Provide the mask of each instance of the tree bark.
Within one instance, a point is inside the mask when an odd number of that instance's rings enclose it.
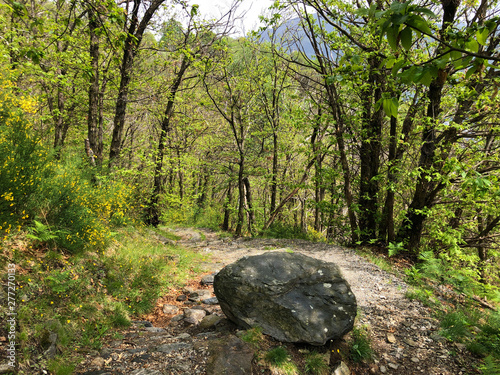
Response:
[[[99,38],[95,31],[99,26],[96,14],[91,6],[88,7],[89,25],[89,37],[90,41],[89,50],[91,69],[91,73],[89,81],[89,87],[88,91],[89,103],[88,114],[87,118],[89,147],[97,157],[98,164],[103,158],[98,156],[99,148],[99,104],[100,100],[99,89]]]
[[[117,166],[122,146],[122,138],[125,125],[125,120],[129,89],[133,67],[134,60],[146,29],[151,19],[164,0],[152,0],[144,13],[141,21],[139,22],[140,5],[147,2],[141,0],[134,0],[127,36],[124,45],[124,49],[120,69],[120,84],[117,97],[113,125],[113,129],[109,157],[111,167]]]
[[[381,142],[383,115],[383,110],[381,105],[375,112],[375,104],[382,99],[382,84],[383,79],[379,71],[380,59],[373,57],[369,59],[370,70],[367,88],[362,94],[363,111],[362,130],[362,137],[360,149],[360,174],[359,213],[358,222],[360,233],[360,240],[364,243],[377,238],[377,227],[379,185],[378,178],[380,162]]]
[[[180,67],[176,73],[169,91],[168,100],[161,124],[160,135],[157,148],[157,152],[155,158],[155,167],[153,185],[153,190],[148,204],[146,222],[150,225],[157,226],[160,222],[160,214],[158,204],[160,195],[163,189],[163,161],[166,138],[170,130],[170,122],[172,118],[175,102],[175,98],[184,77],[184,75],[190,64],[189,60],[187,56],[183,56]],[[181,194],[182,196],[182,185],[181,176],[179,173],[179,181]]]

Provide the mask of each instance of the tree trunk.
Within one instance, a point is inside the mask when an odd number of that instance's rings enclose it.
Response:
[[[245,186],[248,217],[248,229],[249,233],[253,236],[253,226],[255,219],[255,215],[253,207],[253,206],[250,183],[248,177],[245,177],[243,180]]]
[[[240,237],[242,233],[244,218],[245,193],[244,176],[244,159],[243,155],[240,155],[239,167],[238,176],[238,191],[239,195],[238,208],[237,222],[235,232],[235,237]]]
[[[436,122],[441,111],[441,103],[442,91],[448,75],[448,68],[438,70],[437,76],[431,83],[428,92],[429,103],[427,109],[427,119],[422,136],[422,145],[420,151],[419,168],[422,172],[419,175],[413,197],[397,235],[397,241],[405,243],[407,250],[412,251],[416,251],[420,243],[425,219],[426,219],[428,210],[433,207],[435,198],[438,193],[445,185],[433,179],[432,171],[440,171],[439,165],[441,161],[436,159],[436,149],[438,145],[437,136]],[[447,41],[446,29],[454,20],[460,1],[458,0],[446,0],[442,2],[443,10],[443,21],[441,31],[441,37]],[[451,140],[456,129],[450,129],[446,138]],[[450,145],[441,143],[443,151]],[[446,46],[439,46],[438,53],[442,50]],[[441,155],[442,159],[446,158],[446,155]]]
[[[116,104],[109,158],[111,167],[117,166],[122,146],[122,138],[125,125],[125,120],[129,89],[133,67],[134,60],[146,29],[151,19],[164,0],[152,0],[144,13],[141,21],[138,20],[140,7],[142,0],[134,0],[134,3],[130,18],[131,20],[124,45],[124,49],[123,56],[120,68],[120,84]]]
[[[396,238],[394,223],[394,204],[396,184],[398,180],[397,171],[408,144],[410,131],[413,127],[414,119],[418,110],[417,100],[420,93],[415,93],[412,103],[403,122],[402,127],[401,134],[403,141],[398,148],[397,123],[397,118],[391,117],[390,129],[389,154],[388,158],[387,187],[386,199],[384,205],[381,224],[379,230],[379,236],[381,240],[385,240],[389,243],[394,242]]]
[[[97,156],[99,147],[99,103],[100,99],[99,92],[99,38],[95,31],[99,26],[99,24],[92,6],[88,6],[89,26],[89,33],[90,41],[89,50],[91,69],[88,92],[89,104],[87,120],[88,126],[88,133],[89,147]],[[98,163],[103,159],[98,156],[97,158]]]
[[[377,102],[382,99],[382,78],[379,72],[380,58],[371,58],[369,62],[370,68],[368,88],[362,93],[363,99],[362,101],[364,110],[362,124],[362,137],[360,149],[360,181],[359,204],[359,227],[361,235],[360,240],[364,243],[377,238],[377,222],[378,204],[379,186],[377,177],[379,173],[383,114],[382,105],[376,112],[374,109]]]
[[[277,185],[278,163],[278,137],[276,133],[277,132],[273,132],[273,154],[272,169],[271,192],[271,198],[270,213],[274,212],[276,208],[277,190]]]
[[[231,212],[232,194],[232,185],[230,181],[228,185],[227,194],[224,203],[224,217],[221,229],[225,231],[229,231],[230,216]]]

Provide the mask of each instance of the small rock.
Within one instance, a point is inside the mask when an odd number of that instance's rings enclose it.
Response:
[[[147,321],[134,321],[131,323],[145,327],[153,327],[153,324],[151,322]]]
[[[105,362],[104,358],[101,357],[97,357],[93,359],[90,365],[94,367],[103,367],[105,363]]]
[[[207,290],[198,290],[192,293],[191,293],[188,299],[189,301],[196,302],[200,301],[204,299],[210,298],[212,294],[211,291]]]
[[[219,302],[217,298],[218,297],[210,297],[212,298],[208,298],[203,300],[202,301],[203,304],[212,305],[217,305]]]
[[[223,375],[252,374],[252,361],[254,357],[254,350],[246,343],[235,336],[230,335],[218,340],[214,340],[209,343],[209,357],[207,361],[206,372],[207,375]]]
[[[213,314],[212,315],[208,315],[204,317],[201,321],[199,325],[199,327],[203,329],[207,329],[213,327],[223,319],[217,315]]]
[[[420,361],[417,357],[412,357],[411,360],[412,362],[417,363]]]
[[[396,341],[396,339],[393,333],[388,333],[387,336],[387,342],[391,343],[395,343]]]
[[[171,322],[176,322],[181,321],[184,317],[184,315],[182,314],[178,314],[180,315],[177,315],[171,318]]]
[[[349,369],[345,363],[343,362],[340,363],[340,364],[335,370],[332,375],[350,375],[351,373]]]
[[[4,374],[13,373],[14,368],[9,366],[8,364],[0,364],[0,374]]]
[[[162,373],[157,370],[141,368],[139,369],[137,369],[131,372],[130,375],[162,375],[160,374]]]
[[[448,340],[444,337],[436,333],[432,333],[430,336],[431,339],[437,342],[443,343],[447,341]]]
[[[174,315],[178,314],[179,310],[178,306],[165,304],[163,306],[163,313],[169,315]]]
[[[380,367],[380,371],[381,373],[385,373],[387,372],[387,368],[385,366],[381,365]]]
[[[186,309],[184,312],[184,320],[189,323],[195,325],[199,324],[201,320],[205,317],[206,313],[206,311],[197,309]]]
[[[156,333],[165,332],[165,329],[158,327],[145,327],[144,329],[149,332]]]
[[[169,353],[183,349],[192,348],[192,344],[181,342],[179,343],[175,343],[165,344],[161,345],[156,348],[156,351],[164,353]]]
[[[214,282],[214,274],[210,274],[212,275],[207,275],[202,277],[201,280],[201,284],[204,285],[212,285]]]
[[[399,366],[398,364],[390,363],[389,361],[388,366],[389,367],[393,369],[396,370],[400,367]]]
[[[191,335],[186,332],[182,333],[175,338],[179,340],[184,340],[192,338],[191,337]]]
[[[410,339],[405,339],[404,342],[410,346],[414,347],[418,347],[419,345],[418,343]]]
[[[189,298],[185,295],[179,295],[176,299],[176,301],[181,302],[185,301]]]

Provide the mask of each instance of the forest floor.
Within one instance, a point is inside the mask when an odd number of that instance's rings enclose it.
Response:
[[[222,238],[216,233],[209,230],[180,228],[173,232],[181,238],[177,244],[207,254],[209,261],[201,265],[208,275],[244,256],[256,255],[269,251],[290,250],[329,262],[334,262],[340,267],[357,299],[358,308],[357,327],[364,327],[369,335],[373,357],[371,361],[354,364],[348,358],[350,337],[346,337],[343,357],[352,374],[399,374],[454,375],[479,373],[473,365],[478,362],[467,350],[464,345],[449,342],[439,334],[439,322],[434,318],[432,310],[416,300],[410,300],[404,296],[410,287],[395,273],[388,273],[357,254],[354,250],[329,244],[300,240],[257,238]],[[100,352],[89,353],[86,359],[78,368],[77,373],[90,375],[119,374],[148,375],[173,374],[204,374],[211,340],[237,331],[228,321],[206,330],[173,318],[174,314],[164,314],[163,304],[176,305],[180,308],[190,307],[175,299],[187,290],[172,290],[170,294],[160,299],[154,314],[140,318],[152,323],[153,327],[147,328],[140,324],[123,331],[121,338],[108,342]],[[300,361],[302,352],[313,349],[300,345],[285,344],[286,348],[294,360]],[[207,289],[213,293],[213,287],[202,285],[198,276],[195,280],[186,280],[187,289]],[[272,374],[262,362],[254,364],[254,373]],[[205,307],[209,314],[224,317],[219,305]],[[268,337],[267,347],[280,345]],[[330,350],[327,346],[314,349],[327,354]],[[303,369],[303,362],[298,368]]]

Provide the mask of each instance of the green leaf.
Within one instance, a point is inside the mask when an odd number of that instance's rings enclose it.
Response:
[[[394,25],[388,29],[387,32],[387,39],[390,46],[393,50],[397,50],[397,39],[399,26]]]
[[[428,24],[427,21],[420,16],[418,15],[413,15],[407,20],[406,24],[424,33],[430,35],[434,34],[433,33]]]
[[[397,98],[392,98],[391,101],[391,114],[393,117],[397,117],[398,115],[399,102]]]
[[[400,32],[400,38],[402,46],[408,51],[411,47],[412,43],[412,31],[411,27],[407,26]]]
[[[489,30],[485,27],[483,27],[483,28],[477,31],[476,34],[477,41],[480,45],[485,46],[486,44],[487,38],[489,34]]]
[[[479,46],[478,42],[474,39],[471,39],[465,43],[466,48],[471,51],[471,52],[476,53],[479,51]]]
[[[405,65],[405,63],[404,59],[400,59],[402,60],[397,61],[394,65],[392,69],[392,74],[395,75],[396,75],[401,68]]]
[[[431,18],[437,18],[437,15],[429,9],[427,8],[421,7],[417,7],[413,9],[412,12],[417,13],[425,14],[426,15]]]
[[[385,60],[385,66],[387,69],[391,69],[394,65],[396,61],[396,59],[394,58],[389,58]]]
[[[468,79],[475,73],[478,67],[479,66],[473,66],[467,70],[466,77],[464,78]]]

